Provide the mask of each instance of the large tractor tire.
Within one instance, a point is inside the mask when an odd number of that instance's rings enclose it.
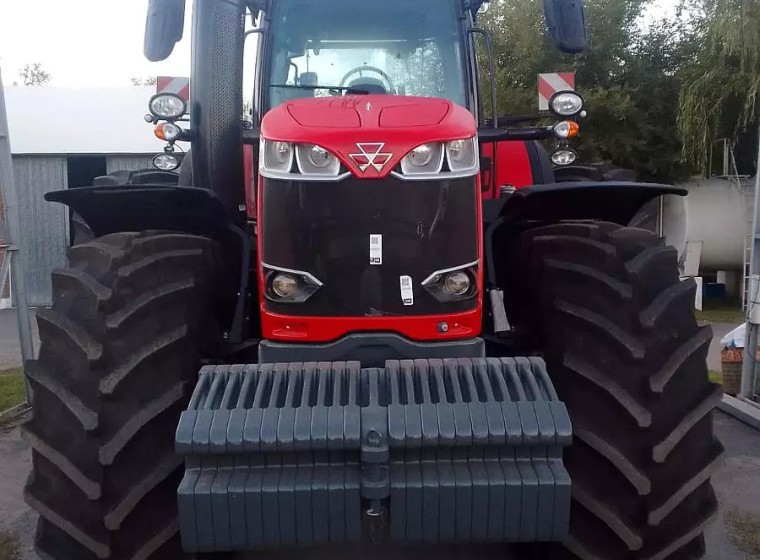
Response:
[[[28,366],[34,397],[34,416],[24,427],[32,448],[33,468],[25,489],[26,500],[40,515],[36,537],[37,554],[44,560],[89,560],[94,558],[117,560],[170,560],[180,554],[175,490],[181,477],[181,459],[174,454],[173,443],[177,421],[193,389],[200,362],[218,338],[215,304],[217,283],[224,273],[217,244],[209,239],[182,234],[147,232],[110,234],[70,249],[69,268],[53,272],[53,308],[37,312],[41,344],[39,358]]]
[[[700,558],[704,552],[703,531],[718,507],[709,478],[718,465],[723,448],[713,433],[712,409],[722,396],[721,388],[709,382],[705,360],[712,329],[698,326],[693,315],[695,282],[679,280],[676,250],[663,245],[651,232],[607,223],[564,223],[525,232],[515,245],[521,268],[512,278],[512,293],[534,304],[531,308],[514,303],[518,328],[528,334],[529,346],[543,354],[561,399],[566,403],[573,423],[574,443],[566,452],[565,462],[572,479],[571,527],[566,549],[582,560],[682,560]]]

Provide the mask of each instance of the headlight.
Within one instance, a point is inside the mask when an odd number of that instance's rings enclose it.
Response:
[[[299,144],[296,148],[296,156],[299,170],[305,176],[334,177],[338,177],[341,167],[340,162],[334,155],[324,148],[320,146],[311,144]]]
[[[313,145],[309,151],[309,159],[310,163],[319,168],[323,168],[329,166],[331,162],[335,159],[327,150],[319,146]]]
[[[553,153],[551,157],[552,162],[556,165],[561,166],[569,165],[573,163],[577,158],[577,154],[573,150],[567,149],[560,149]]]
[[[271,285],[272,287],[272,291],[278,296],[284,299],[290,299],[297,293],[298,287],[298,281],[292,276],[285,273],[278,273],[273,276]]]
[[[476,295],[477,291],[476,283],[478,266],[478,260],[467,264],[447,269],[440,270],[433,273],[422,282],[422,286],[438,301],[442,303],[461,301],[471,298]]]
[[[479,168],[478,152],[476,141],[473,137],[469,139],[463,139],[455,140],[446,144],[446,152],[449,169],[452,173],[459,173],[470,172],[475,175]]]
[[[180,162],[177,157],[172,154],[159,154],[153,158],[153,165],[158,169],[164,171],[172,171],[176,169],[180,166]]]
[[[308,272],[284,268],[263,264],[266,281],[265,295],[268,300],[279,303],[295,304],[304,302],[317,292],[322,285],[320,281]]]
[[[550,111],[559,117],[568,117],[576,115],[582,111],[583,107],[583,100],[581,96],[573,91],[563,91],[555,93],[550,99],[549,104]]]
[[[448,143],[447,146],[447,151],[450,161],[457,162],[461,161],[465,151],[466,147],[466,140],[455,140]]]
[[[415,167],[424,167],[430,163],[433,154],[433,150],[429,144],[424,144],[413,149],[408,155],[408,162]]]
[[[471,281],[469,276],[466,272],[456,271],[445,275],[443,282],[443,289],[453,296],[460,296],[466,293],[469,289],[471,285]]]
[[[401,161],[401,170],[404,175],[422,175],[426,176],[439,174],[443,165],[444,152],[443,145],[439,143],[430,143],[421,145],[411,150]]]
[[[159,93],[151,98],[149,102],[149,111],[155,117],[160,119],[171,120],[177,119],[184,115],[187,109],[187,104],[184,99],[177,95],[172,93]]]
[[[287,142],[271,141],[261,139],[260,158],[261,163],[260,170],[265,177],[268,172],[281,173],[290,173],[292,166],[294,152],[293,145]]]
[[[579,131],[579,125],[574,121],[566,120],[568,121],[562,121],[554,125],[553,129],[554,133],[557,138],[564,139],[573,138],[577,136]]]

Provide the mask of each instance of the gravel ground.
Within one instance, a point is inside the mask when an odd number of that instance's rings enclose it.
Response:
[[[28,508],[23,500],[22,492],[26,477],[31,467],[31,459],[28,445],[21,437],[20,431],[17,426],[5,427],[0,426],[0,529],[11,532],[17,536],[21,543],[21,560],[38,560],[33,550],[33,539],[36,522],[36,514]]]
[[[720,412],[716,412],[716,432],[726,447],[726,458],[724,464],[713,480],[721,506],[721,512],[715,523],[707,531],[707,560],[757,560],[758,556],[751,556],[740,551],[731,542],[725,514],[731,512],[757,515],[760,520],[760,433]],[[36,515],[24,504],[22,497],[23,486],[30,467],[30,455],[27,444],[21,437],[20,430],[15,427],[0,428],[0,529],[12,531],[18,536],[22,544],[22,560],[38,560],[32,548]],[[490,554],[479,554],[471,549],[469,554],[454,554],[453,556],[468,559],[494,557]],[[477,551],[483,553],[495,549],[488,547]],[[500,558],[507,560],[501,548]],[[436,557],[440,560],[443,554],[432,554]],[[446,557],[450,559],[452,555],[447,550]],[[298,557],[304,558],[299,552]]]

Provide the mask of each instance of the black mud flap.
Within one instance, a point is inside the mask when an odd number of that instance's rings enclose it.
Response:
[[[370,538],[409,543],[559,541],[567,535],[570,509],[570,478],[562,463],[562,447],[571,444],[571,424],[564,404],[558,400],[542,360],[535,358],[389,360],[384,368],[361,368],[358,362],[287,363],[206,367],[202,370],[188,409],[183,413],[176,434],[176,451],[186,458],[186,471],[178,491],[180,528],[184,549],[189,552],[220,551],[350,543]]]

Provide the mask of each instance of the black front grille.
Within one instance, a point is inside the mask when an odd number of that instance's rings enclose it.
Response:
[[[360,180],[352,177],[338,183],[317,183],[265,179],[263,190],[263,218],[260,231],[263,241],[262,261],[270,265],[309,272],[324,284],[307,302],[295,304],[267,301],[267,307],[273,312],[291,315],[342,316],[423,315],[465,311],[476,307],[476,298],[450,303],[438,303],[420,284],[434,271],[470,263],[478,260],[476,190],[474,178],[439,181],[409,182],[394,178],[379,180]],[[370,264],[370,237],[374,235],[382,235],[382,265]],[[400,283],[403,276],[412,277],[414,305],[403,305]]]

